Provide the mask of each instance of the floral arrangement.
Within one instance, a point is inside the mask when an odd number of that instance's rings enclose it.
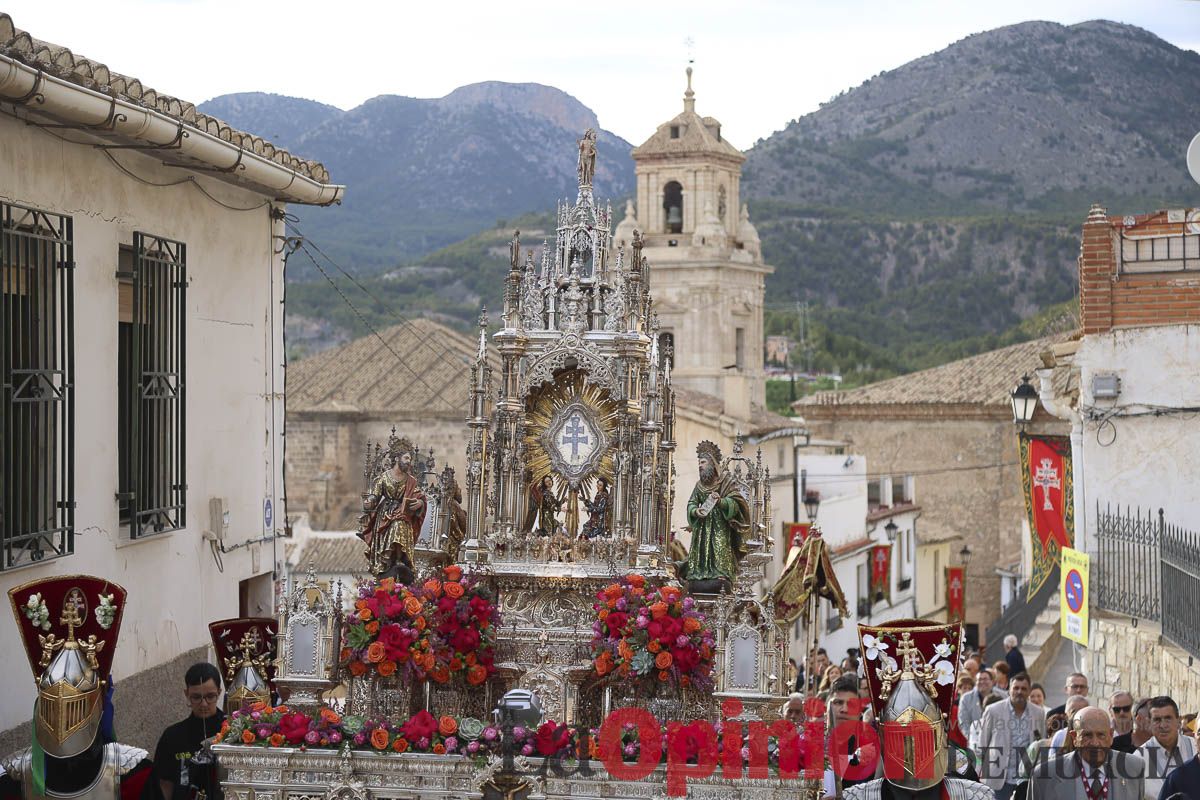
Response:
[[[443,685],[460,675],[472,686],[482,685],[495,671],[495,631],[499,624],[498,607],[475,575],[464,576],[461,567],[451,565],[422,583],[407,586],[390,579],[360,586],[354,612],[346,619],[341,664],[355,677],[373,673],[383,678],[398,674],[405,680],[415,683],[431,680]]]
[[[597,676],[653,682],[675,681],[680,687],[711,688],[714,656],[714,634],[694,606],[694,600],[674,586],[648,587],[643,576],[631,574],[598,592],[593,607],[597,615],[593,628],[592,653],[594,670]]]
[[[117,608],[115,603],[113,594],[100,595],[99,602],[94,611],[95,617],[98,625],[105,630],[109,630],[114,622]]]
[[[255,703],[233,713],[224,722],[215,742],[267,748],[336,749],[344,746],[376,752],[421,753],[469,757],[481,761],[503,753],[503,736],[500,728],[474,718],[436,717],[422,710],[400,723],[367,719],[352,715],[342,716],[324,707],[315,718],[282,706]],[[722,755],[725,740],[720,721],[710,727],[705,723],[686,724],[669,736],[665,727],[639,730],[633,723],[624,723],[618,743],[621,761],[637,761],[644,746],[652,749],[662,761],[725,763]],[[572,729],[562,722],[547,721],[536,727],[515,726],[512,732],[513,752],[524,756],[568,760],[609,758],[601,742],[600,729]],[[778,744],[772,736],[768,751],[769,768],[794,773],[805,767],[805,749],[802,745],[782,758]],[[743,729],[735,736],[743,763],[752,761]],[[824,742],[823,729],[819,724],[815,730],[800,729],[802,740]]]
[[[23,614],[34,626],[46,631],[49,631],[51,627],[49,620],[49,611],[40,593],[35,593],[30,595],[26,603],[22,608]]]

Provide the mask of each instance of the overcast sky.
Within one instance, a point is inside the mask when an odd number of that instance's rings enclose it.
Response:
[[[680,108],[691,39],[698,112],[721,119],[727,139],[744,149],[846,88],[980,31],[1032,19],[1047,19],[1065,24],[1101,18],[1139,25],[1182,48],[1200,50],[1200,3],[1195,0],[1008,0],[1002,3],[917,0],[850,0],[814,2],[807,0],[644,0],[637,2],[403,0],[399,2],[219,0],[0,0],[18,27],[140,79],[157,90],[196,102],[230,92],[264,91],[308,98],[349,109],[380,93],[439,98],[460,85],[487,80],[543,83],[569,92],[596,112],[602,126],[638,145]]]

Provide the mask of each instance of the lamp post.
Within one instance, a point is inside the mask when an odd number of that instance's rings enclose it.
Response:
[[[1038,401],[1038,393],[1031,383],[1029,375],[1024,375],[1020,384],[1017,385],[1011,393],[1011,400],[1014,422],[1024,431],[1026,425],[1032,420]]]
[[[887,536],[889,543],[895,543],[899,529],[894,520],[889,520],[887,524],[884,526],[884,530]]]
[[[806,490],[804,497],[804,505],[810,523],[815,523],[821,501],[819,490]]]

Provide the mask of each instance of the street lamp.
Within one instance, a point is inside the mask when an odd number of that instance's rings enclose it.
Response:
[[[1029,375],[1024,375],[1021,383],[1016,386],[1011,394],[1011,400],[1013,411],[1014,423],[1021,426],[1022,430],[1031,421],[1035,411],[1038,399],[1038,394],[1035,388],[1031,385]]]
[[[964,570],[968,566],[972,556],[972,552],[968,545],[964,545],[962,549],[959,552],[960,560],[964,568]]]
[[[821,501],[819,490],[809,490],[805,492],[804,500],[804,504],[807,515],[810,522],[815,523]]]
[[[899,528],[895,523],[894,520],[890,520],[884,527],[884,530],[887,536],[889,543],[894,543],[896,539]]]

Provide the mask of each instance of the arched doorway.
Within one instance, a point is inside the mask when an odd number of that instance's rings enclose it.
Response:
[[[683,225],[683,210],[682,187],[678,181],[670,181],[664,186],[663,195],[663,205],[666,223],[665,228],[665,233],[682,233]]]

